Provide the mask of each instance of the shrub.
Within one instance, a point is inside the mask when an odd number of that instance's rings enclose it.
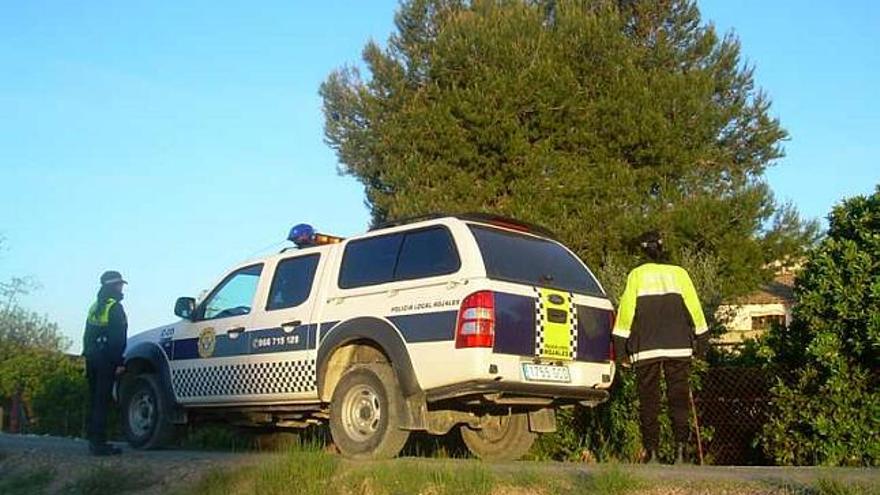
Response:
[[[795,295],[797,300],[790,329],[773,328],[765,339],[763,351],[772,364],[783,371],[772,391],[774,410],[763,432],[763,444],[766,452],[781,464],[877,465],[880,460],[880,375],[877,371],[880,367],[880,185],[872,195],[854,197],[835,207],[829,217],[829,233],[810,255],[803,271],[796,280]]]
[[[49,368],[42,382],[33,393],[31,404],[34,417],[34,432],[65,436],[78,436],[83,433],[88,399],[87,384],[84,375],[84,360],[79,357],[64,355],[50,355],[54,366]]]

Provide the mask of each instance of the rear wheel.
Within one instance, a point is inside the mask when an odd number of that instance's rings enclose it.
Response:
[[[168,413],[169,409],[162,394],[159,382],[156,376],[152,374],[143,374],[137,376],[126,388],[122,398],[121,413],[124,432],[129,444],[134,448],[143,449],[149,449],[158,448],[166,445],[172,441],[174,436],[174,426],[171,422]]]
[[[385,459],[394,457],[400,452],[409,436],[409,431],[400,429],[403,400],[394,372],[390,365],[383,363],[372,363],[352,367],[343,375],[333,392],[330,408],[330,429],[333,440],[340,452],[346,457],[356,459]]]
[[[526,454],[535,440],[537,435],[529,430],[528,417],[526,413],[515,413],[507,415],[492,415],[485,419],[480,429],[475,429],[465,425],[460,426],[461,437],[471,453],[484,460],[491,461],[516,460]]]

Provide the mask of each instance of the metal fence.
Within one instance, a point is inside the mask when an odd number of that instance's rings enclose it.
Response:
[[[772,382],[771,372],[760,368],[728,367],[713,367],[702,378],[702,389],[694,394],[701,427],[711,431],[710,438],[704,442],[704,451],[707,463],[722,465],[754,465],[769,464],[768,460],[757,443],[757,439],[766,420],[770,409],[770,389]]]

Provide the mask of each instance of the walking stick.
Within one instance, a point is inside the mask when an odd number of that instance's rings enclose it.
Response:
[[[693,395],[691,388],[689,386],[689,399],[692,412],[694,420],[694,425],[696,432],[697,443],[698,451],[698,457],[699,465],[703,465],[704,458],[701,437],[701,432],[698,419],[697,412]]]

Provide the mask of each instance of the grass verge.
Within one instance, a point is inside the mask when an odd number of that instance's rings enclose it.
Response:
[[[537,495],[589,493],[601,495],[623,495],[639,488],[642,483],[615,465],[589,475],[565,473],[549,474],[529,468],[495,472],[491,464],[452,460],[447,462],[427,463],[420,460],[401,459],[383,462],[350,463],[324,451],[318,446],[301,446],[261,464],[233,469],[212,471],[193,487],[184,487],[179,494],[196,495],[240,495],[256,493],[271,495],[294,493],[305,495],[319,494],[336,495],[350,494],[361,495],[483,495],[511,493]]]
[[[103,465],[92,468],[80,477],[64,486],[59,493],[65,495],[112,495],[133,492],[151,487],[155,480],[146,470],[132,469],[119,466]]]
[[[880,487],[857,483],[848,483],[828,478],[820,478],[816,484],[814,493],[817,495],[880,495]]]
[[[456,468],[445,465],[430,466],[399,462],[384,462],[355,468],[340,475],[339,494],[378,495],[398,495],[427,493],[441,495],[488,495],[497,484],[497,480],[490,471],[480,464],[466,465]]]
[[[643,484],[638,479],[614,463],[603,468],[596,474],[584,476],[577,476],[575,485],[570,492],[575,493],[594,493],[606,495],[621,495],[633,492],[641,488]]]
[[[292,450],[279,458],[272,459],[263,464],[228,470],[216,470],[209,473],[194,487],[184,488],[179,494],[207,495],[262,494],[268,495],[296,493],[305,494],[332,493],[331,484],[338,463],[338,459],[317,449]]]
[[[46,493],[49,486],[55,478],[55,473],[51,469],[45,468],[30,471],[15,473],[0,479],[0,494],[9,495],[38,495]]]

